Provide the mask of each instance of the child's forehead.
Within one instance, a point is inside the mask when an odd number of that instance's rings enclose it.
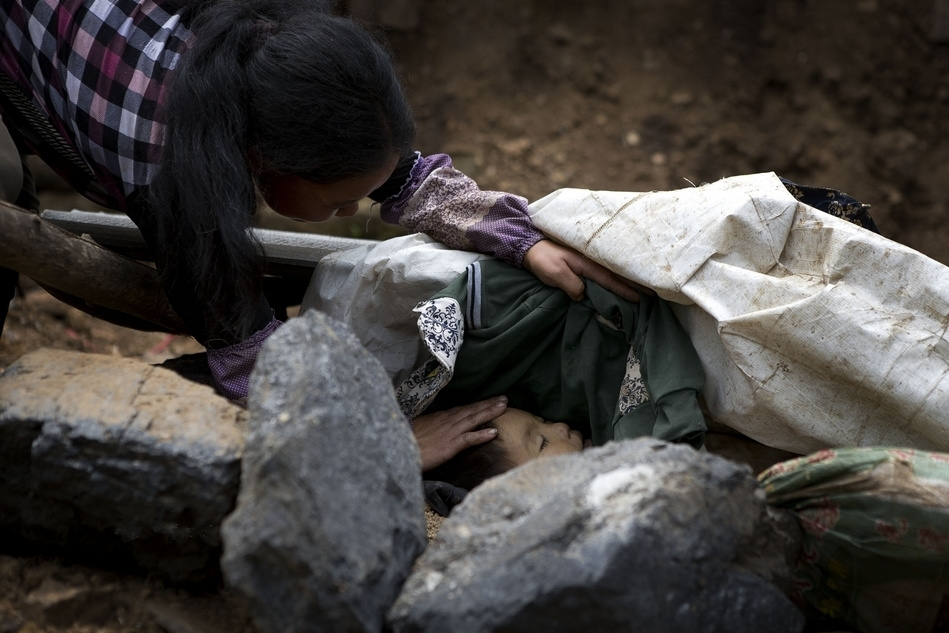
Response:
[[[508,408],[505,412],[495,419],[495,423],[501,431],[504,427],[521,426],[526,426],[543,423],[545,421],[541,417],[523,410]]]
[[[495,440],[503,443],[508,451],[527,448],[538,427],[544,424],[544,420],[538,416],[526,411],[510,408],[494,421],[498,429],[498,434]]]

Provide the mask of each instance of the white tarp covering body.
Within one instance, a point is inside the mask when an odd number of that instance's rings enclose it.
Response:
[[[532,221],[548,235],[629,278],[655,289],[664,298],[681,306],[675,311],[695,343],[707,375],[706,400],[713,418],[765,444],[803,454],[828,446],[907,446],[949,452],[949,268],[909,248],[796,201],[773,173],[726,178],[705,186],[667,192],[636,193],[559,190],[531,205]]]
[[[618,273],[650,287],[671,302],[699,352],[707,377],[705,397],[713,419],[769,446],[803,454],[829,446],[889,445],[949,452],[949,268],[913,250],[796,201],[773,173],[727,178],[701,187],[645,193],[561,189],[530,205],[533,222],[550,237],[571,246]],[[413,306],[446,286],[476,256],[443,248],[418,235],[324,258],[318,268],[303,308],[317,308],[349,324],[398,382],[421,360]]]

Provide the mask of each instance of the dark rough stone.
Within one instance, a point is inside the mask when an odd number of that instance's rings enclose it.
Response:
[[[777,528],[748,468],[684,446],[643,439],[616,443],[582,453],[537,460],[477,487],[443,524],[436,539],[417,562],[388,618],[396,633],[420,631],[466,633],[550,631],[759,632],[779,633],[802,630],[805,618],[772,582],[786,577],[788,559],[797,542],[767,537]]]
[[[222,566],[226,580],[246,598],[257,625],[265,632],[328,631],[378,631],[413,562],[426,544],[419,455],[411,430],[398,407],[386,373],[345,326],[313,310],[287,323],[265,343],[253,373],[249,397],[250,425],[240,494],[235,512],[227,518],[222,529],[225,545]]]
[[[220,523],[231,510],[238,492],[245,412],[205,386],[195,384],[169,371],[130,359],[52,350],[38,350],[23,357],[0,374],[0,529],[6,536],[78,555],[86,554],[101,563],[134,564],[173,581],[200,582],[219,577]]]

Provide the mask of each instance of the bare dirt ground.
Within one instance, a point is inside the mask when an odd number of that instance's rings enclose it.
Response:
[[[419,123],[419,148],[425,152],[447,152],[485,188],[518,193],[532,200],[561,187],[646,191],[681,188],[737,174],[772,171],[803,184],[834,187],[872,205],[872,213],[884,235],[949,265],[949,43],[938,41],[946,25],[935,10],[942,0],[602,0],[597,2],[481,0],[477,2],[421,2],[416,29],[387,31]],[[250,623],[226,593],[192,593],[137,576],[89,568],[9,550],[0,557],[0,633],[50,631],[118,633],[128,631],[202,632],[251,630]],[[15,301],[0,343],[0,370],[26,352],[44,346],[136,357],[151,362],[198,350],[194,341],[116,328],[65,306],[25,281],[25,294]],[[317,231],[376,238],[396,233],[363,214],[354,221],[311,227]],[[44,193],[48,208],[93,207],[49,190]]]

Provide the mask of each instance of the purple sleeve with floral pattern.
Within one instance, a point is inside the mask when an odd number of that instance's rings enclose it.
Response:
[[[397,224],[412,232],[423,232],[452,248],[489,254],[520,268],[526,250],[545,237],[532,223],[527,211],[527,202],[525,198],[506,193],[480,190],[474,181],[453,167],[450,157],[444,153],[425,157],[418,157],[405,184],[399,192],[382,203],[381,217],[384,221]]]

